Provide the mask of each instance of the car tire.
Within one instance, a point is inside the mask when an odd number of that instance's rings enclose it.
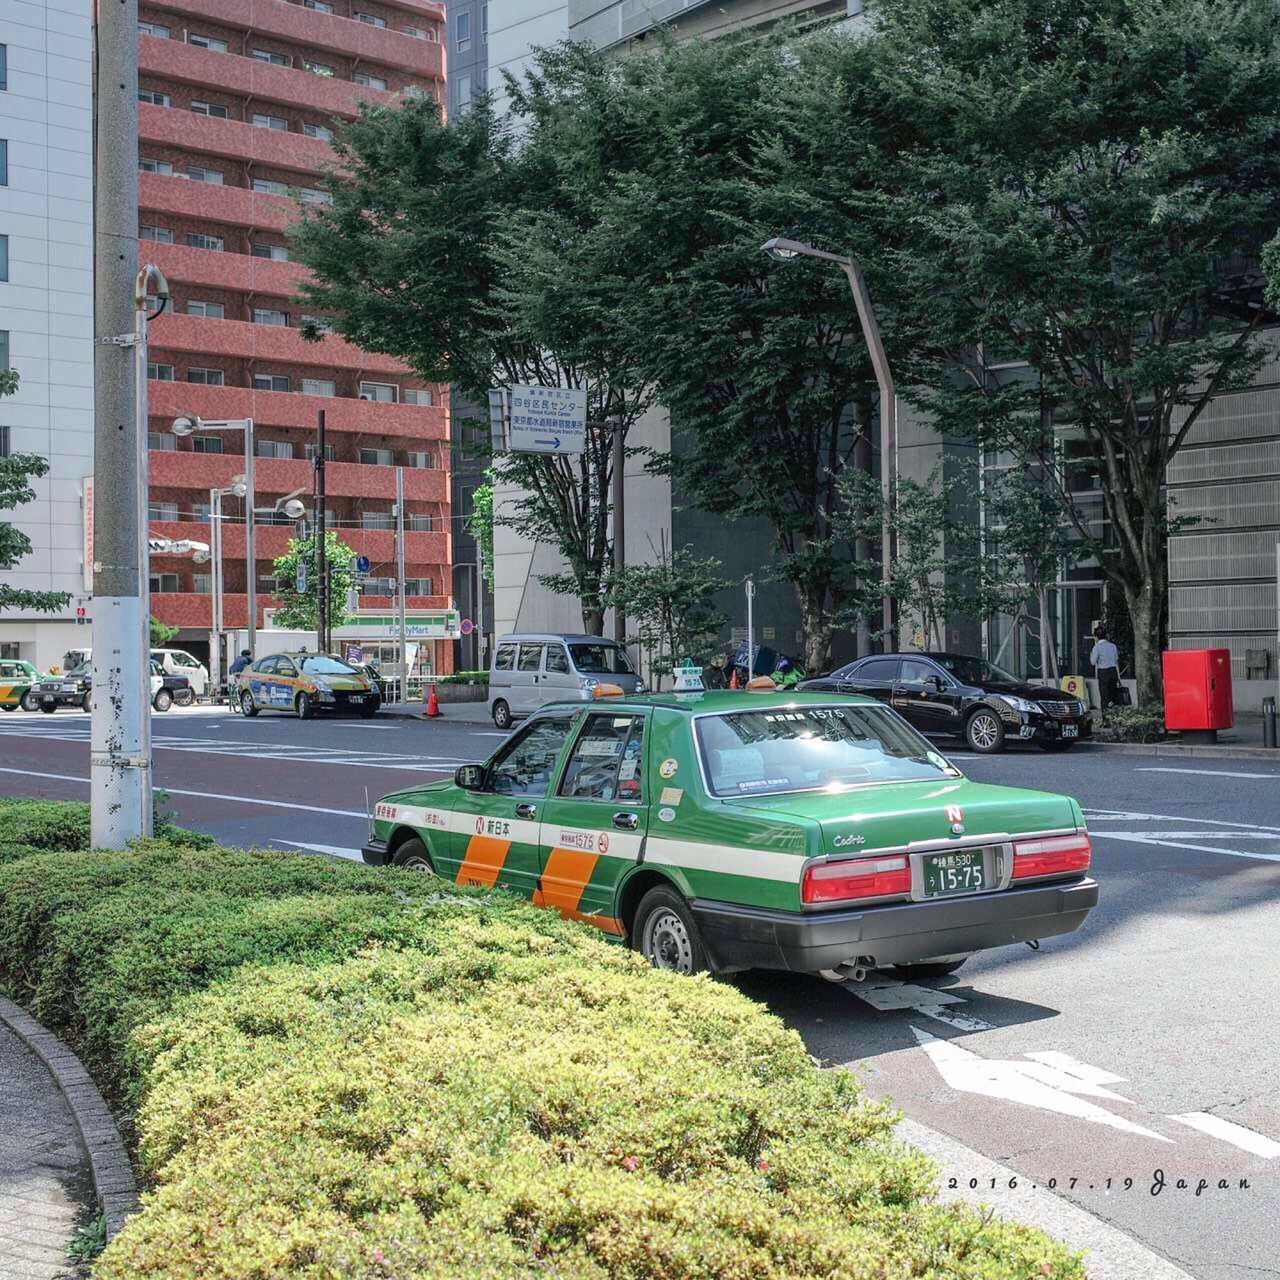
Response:
[[[631,933],[633,946],[655,967],[692,975],[708,971],[709,962],[696,922],[683,897],[671,887],[657,886],[645,894],[638,907]]]
[[[981,754],[995,754],[1003,749],[1005,735],[1003,725],[998,714],[993,710],[984,706],[977,709],[971,714],[965,725],[965,739],[971,749]]]
[[[393,865],[400,868],[428,874],[435,874],[427,848],[421,840],[415,837],[407,840],[398,846],[393,857]]]
[[[908,978],[938,978],[948,976],[958,971],[966,963],[968,956],[959,959],[948,961],[912,963],[895,965],[894,970],[898,974]]]
[[[40,703],[40,711],[46,714],[51,714],[55,713],[57,709],[57,703],[48,704]]]
[[[21,700],[21,706],[24,711],[31,712],[37,711],[41,705],[39,700],[33,692],[29,690]]]
[[[512,724],[512,718],[510,708],[506,701],[499,699],[492,705],[492,718],[496,728],[503,731],[510,729]]]
[[[258,716],[259,710],[253,698],[252,692],[246,689],[241,692],[239,700],[241,714],[248,718]]]
[[[188,707],[192,705],[196,702],[196,695],[192,689],[189,688],[178,691],[174,696],[174,700],[177,705],[181,707]]]
[[[81,709],[86,712],[91,712],[92,708],[91,693],[86,692],[81,701]]]
[[[315,714],[315,705],[311,696],[306,691],[298,694],[295,705],[297,715],[300,720],[307,720],[313,718]]]
[[[3,710],[7,712],[13,712],[19,709],[19,703],[4,703],[3,706]]]
[[[162,687],[157,691],[152,700],[152,704],[155,710],[159,712],[167,712],[173,704],[173,695],[171,691]]]
[[[1046,752],[1055,753],[1059,753],[1067,751],[1074,747],[1075,742],[1071,740],[1055,739],[1041,741],[1038,745]]]

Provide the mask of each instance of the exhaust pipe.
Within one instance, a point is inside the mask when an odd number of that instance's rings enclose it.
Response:
[[[834,983],[863,982],[870,972],[868,965],[863,962],[863,957],[854,962],[842,964],[833,969],[821,970],[821,976]]]

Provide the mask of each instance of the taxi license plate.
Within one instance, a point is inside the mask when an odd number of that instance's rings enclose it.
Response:
[[[971,850],[924,855],[922,859],[923,896],[928,897],[953,895],[980,891],[986,888],[985,861],[983,850]]]
[[[1078,726],[1074,725],[1062,725],[1062,737],[1065,739],[1072,739],[1078,737]]]
[[[353,704],[362,704],[365,700],[364,695],[351,695],[349,698],[349,702]]]

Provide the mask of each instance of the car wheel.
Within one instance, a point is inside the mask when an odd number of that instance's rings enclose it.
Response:
[[[249,718],[255,717],[258,713],[258,707],[254,701],[251,690],[245,689],[240,693],[240,707],[242,715]]]
[[[296,711],[299,719],[304,720],[311,719],[315,713],[315,706],[312,698],[307,692],[303,692],[298,695],[296,702]]]
[[[20,704],[15,702],[16,703],[7,703],[3,704],[3,710],[7,712],[12,712],[18,710]]]
[[[1075,744],[1073,740],[1052,739],[1040,741],[1039,745],[1045,752],[1064,752],[1070,750]]]
[[[81,701],[82,710],[86,712],[91,712],[92,707],[91,698],[91,693],[86,692]]]
[[[976,753],[991,754],[1001,751],[1004,743],[1004,728],[997,713],[984,707],[975,711],[967,721],[965,735],[968,744]]]
[[[511,727],[512,718],[509,706],[504,700],[499,699],[493,704],[492,713],[492,718],[496,728],[505,731]]]
[[[695,921],[684,899],[675,890],[659,885],[646,893],[638,907],[632,932],[633,945],[655,968],[672,970],[689,975],[705,972],[710,965]]]
[[[427,848],[421,840],[415,837],[404,841],[396,850],[392,865],[405,869],[434,875],[434,871]]]
[[[963,957],[955,960],[947,961],[900,964],[894,966],[895,972],[909,978],[938,978],[948,976],[955,973],[965,964],[968,957]]]
[[[156,711],[163,712],[167,712],[173,704],[173,695],[169,689],[162,688],[157,691],[152,700],[152,704]]]
[[[196,700],[196,695],[192,689],[189,688],[178,691],[174,696],[174,700],[179,707],[187,707],[193,705]]]
[[[57,703],[48,703],[50,704],[40,703],[40,711],[46,714],[53,714],[57,708]]]
[[[33,712],[39,709],[40,705],[39,700],[33,692],[29,690],[23,697],[21,701],[21,706],[24,711]]]

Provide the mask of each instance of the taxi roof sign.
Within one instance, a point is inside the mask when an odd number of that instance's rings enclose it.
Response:
[[[674,667],[673,672],[675,679],[673,692],[704,692],[704,685],[702,679],[702,668],[686,657],[682,662]]]

